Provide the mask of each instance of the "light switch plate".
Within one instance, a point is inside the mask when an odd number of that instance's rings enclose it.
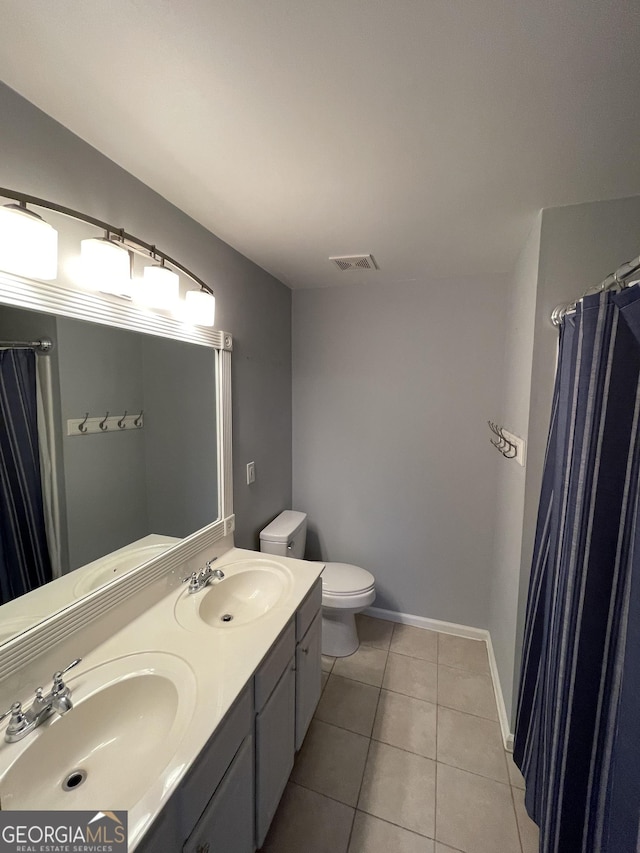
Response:
[[[255,463],[253,461],[247,464],[247,484],[249,485],[255,482]]]

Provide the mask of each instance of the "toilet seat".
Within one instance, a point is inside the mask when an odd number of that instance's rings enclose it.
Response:
[[[369,606],[375,599],[375,577],[365,569],[351,564],[339,563],[327,563],[322,574],[322,606],[336,609],[349,609],[354,610]]]

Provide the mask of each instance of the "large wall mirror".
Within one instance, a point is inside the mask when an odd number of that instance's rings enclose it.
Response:
[[[41,453],[47,547],[51,557],[52,579],[20,596],[5,595],[0,611],[0,645],[72,604],[180,546],[181,542],[198,531],[221,522],[232,514],[230,488],[225,488],[225,473],[230,471],[228,388],[223,394],[221,386],[228,384],[231,337],[217,331],[192,330],[169,318],[152,316],[117,300],[0,274],[0,347],[7,353],[10,344],[49,339],[54,346],[47,352],[37,354],[39,436],[45,450]]]

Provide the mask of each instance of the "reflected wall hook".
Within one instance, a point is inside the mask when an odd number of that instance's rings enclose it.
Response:
[[[525,446],[525,441],[519,437],[506,431],[503,427],[491,421],[487,421],[488,425],[495,437],[490,439],[490,443],[499,450],[506,459],[515,459],[520,465],[524,466]]]
[[[134,424],[137,428],[138,427],[142,426],[142,422],[143,410],[141,410],[140,415],[134,420]]]
[[[87,431],[86,423],[89,417],[89,412],[87,412],[85,416],[84,422],[83,420],[81,424],[78,425],[79,432],[86,433]]]
[[[102,431],[106,431],[108,430],[108,426],[106,423],[108,419],[109,415],[109,411],[107,411],[107,412],[104,419],[100,422],[99,426]]]
[[[125,410],[124,414],[120,420],[118,420],[117,424],[120,429],[125,429],[126,425],[125,421],[127,416],[127,410]]]

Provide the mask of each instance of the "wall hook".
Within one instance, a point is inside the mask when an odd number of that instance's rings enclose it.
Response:
[[[502,453],[505,458],[514,458],[517,454],[517,449],[516,445],[512,442],[505,436],[504,437],[503,428],[499,428],[500,435],[504,442],[504,447],[500,448]]]
[[[126,427],[126,423],[125,423],[127,415],[127,410],[125,410],[124,414],[120,420],[118,420],[117,424],[120,429],[125,429]]]
[[[83,420],[78,426],[78,428],[80,432],[85,433],[88,431],[86,425],[86,423],[89,417],[89,412],[87,412],[85,416],[84,422]]]
[[[143,426],[142,425],[142,421],[141,421],[143,414],[143,410],[141,410],[140,414],[134,421],[134,426],[139,427]]]
[[[525,440],[509,432],[501,426],[491,421],[487,421],[488,425],[495,437],[490,439],[490,443],[499,450],[506,459],[514,459],[522,466],[524,466],[525,452]]]
[[[107,431],[108,429],[107,421],[109,416],[109,411],[107,411],[107,412],[104,419],[99,423],[99,426],[102,431]]]

